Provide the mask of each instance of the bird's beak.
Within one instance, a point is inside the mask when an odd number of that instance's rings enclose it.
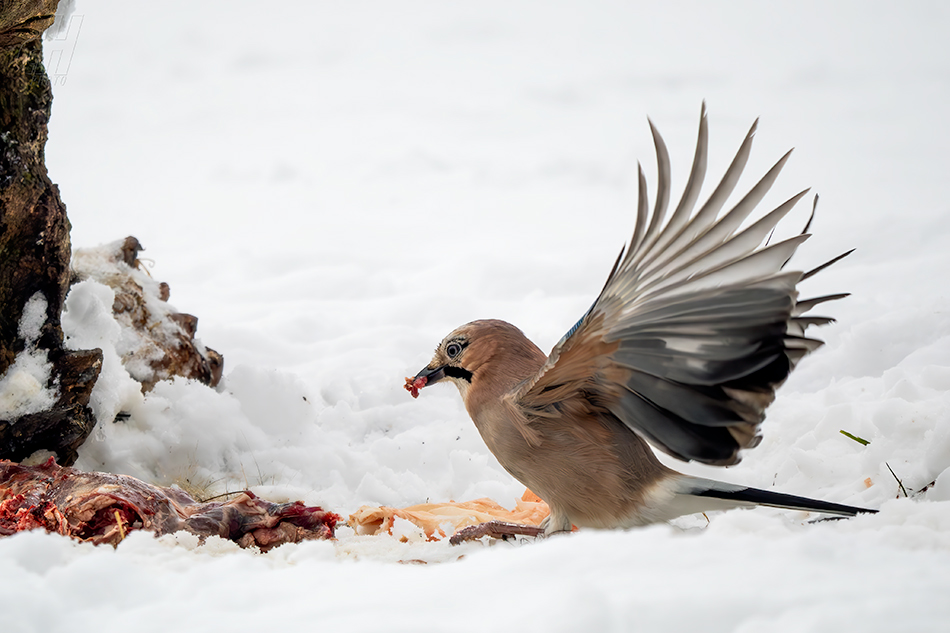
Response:
[[[425,383],[423,386],[431,385],[439,381],[445,377],[444,366],[438,366],[440,367],[433,368],[427,367],[422,370],[415,376],[414,380],[418,380],[421,378],[425,378]]]
[[[418,397],[418,392],[421,388],[439,381],[445,377],[444,366],[434,368],[426,367],[413,378],[406,378],[406,383],[404,387],[414,398]]]

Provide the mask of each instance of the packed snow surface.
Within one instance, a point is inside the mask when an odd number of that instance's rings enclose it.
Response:
[[[804,283],[804,296],[851,291],[850,298],[821,307],[839,323],[812,332],[828,344],[802,362],[770,408],[762,444],[729,470],[676,465],[688,473],[882,510],[876,515],[814,524],[814,515],[765,509],[717,513],[627,532],[588,531],[529,544],[425,543],[407,526],[397,525],[398,538],[357,536],[342,527],[339,541],[285,545],[263,556],[221,541],[134,533],[114,551],[33,532],[0,539],[0,610],[4,631],[135,631],[282,628],[411,631],[946,631],[950,617],[950,200],[947,189],[950,81],[950,7],[940,2],[478,2],[285,2],[276,12],[247,1],[135,3],[80,0],[71,14],[82,26],[54,43],[70,53],[68,73],[56,86],[46,163],[68,206],[74,246],[95,246],[134,234],[147,248],[154,278],[170,283],[174,308],[200,317],[198,337],[225,356],[225,378],[217,390],[178,379],[141,395],[118,359],[123,334],[111,313],[111,289],[90,280],[72,288],[63,322],[72,346],[103,348],[105,361],[92,403],[100,422],[77,464],[214,494],[246,487],[273,500],[299,499],[345,515],[364,505],[396,505],[490,497],[511,508],[523,490],[488,453],[451,386],[426,388],[415,401],[402,389],[446,333],[473,318],[505,318],[548,350],[590,305],[634,224],[639,159],[653,194],[656,174],[648,115],[671,148],[676,196],[686,183],[702,99],[710,110],[710,181],[721,175],[753,119],[762,116],[741,194],[792,145],[798,149],[761,208],[770,209],[809,185],[822,196],[811,237],[792,263],[805,270],[853,247],[853,255]],[[802,202],[785,222],[788,235],[803,227],[811,206]]]

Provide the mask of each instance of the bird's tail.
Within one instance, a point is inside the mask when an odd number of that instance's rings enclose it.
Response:
[[[709,510],[733,507],[761,505],[786,509],[817,512],[842,516],[854,516],[861,513],[876,513],[877,510],[862,508],[737,485],[701,478],[684,476],[679,482],[679,494],[693,499],[691,504],[698,507],[707,506]]]

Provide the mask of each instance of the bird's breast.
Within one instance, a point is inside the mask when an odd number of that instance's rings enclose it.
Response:
[[[593,415],[573,416],[568,406],[561,416],[532,418],[510,405],[483,411],[472,418],[487,446],[506,470],[550,505],[553,510],[569,517],[572,523],[580,527],[626,527],[648,501],[652,489],[669,471],[661,465],[644,441],[618,421]]]

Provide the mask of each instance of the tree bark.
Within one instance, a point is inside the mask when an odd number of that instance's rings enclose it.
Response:
[[[30,344],[46,352],[53,369],[46,387],[58,389],[59,397],[50,410],[0,421],[0,457],[18,461],[43,448],[56,453],[60,464],[69,465],[76,460],[76,451],[94,427],[95,419],[87,405],[101,366],[101,350],[70,352],[64,349],[60,317],[69,282],[70,226],[57,186],[48,178],[44,154],[52,101],[51,87],[43,63],[41,35],[52,23],[58,0],[0,0],[0,378]],[[46,302],[46,319],[35,342],[24,340],[20,325],[26,303],[38,292]]]
[[[14,48],[32,41],[37,41],[40,37],[53,23],[59,0],[0,0],[0,49]]]

